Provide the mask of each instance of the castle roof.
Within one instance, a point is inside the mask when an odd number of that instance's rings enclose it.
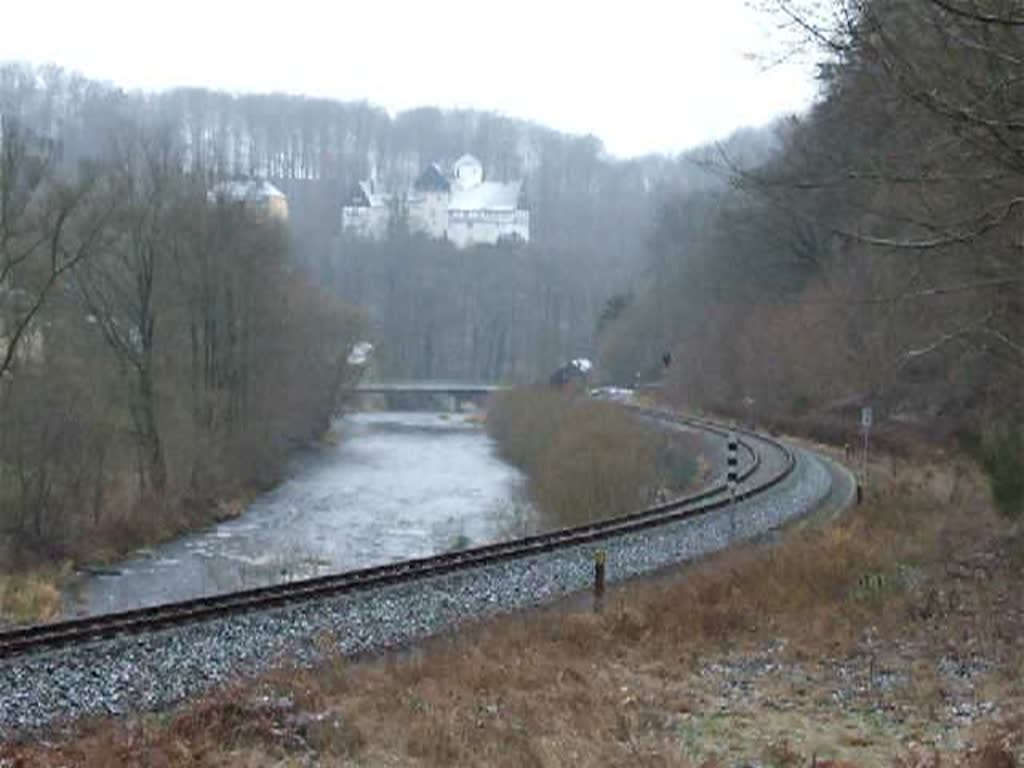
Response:
[[[417,191],[421,191],[425,192],[429,191],[448,192],[451,188],[451,184],[437,163],[432,163],[425,169],[413,184],[413,188]]]
[[[369,181],[359,181],[354,190],[349,205],[353,207],[376,207],[386,205],[389,199],[387,194],[374,191],[374,185]]]

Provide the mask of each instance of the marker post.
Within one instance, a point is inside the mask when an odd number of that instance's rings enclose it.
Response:
[[[861,409],[861,427],[863,439],[862,454],[862,470],[861,474],[863,488],[866,493],[868,483],[869,461],[869,436],[873,421],[873,410],[871,406],[866,406]]]
[[[733,536],[735,536],[735,531],[736,525],[735,514],[736,494],[738,482],[738,437],[734,432],[730,432],[727,439],[727,485],[730,496],[730,522]]]

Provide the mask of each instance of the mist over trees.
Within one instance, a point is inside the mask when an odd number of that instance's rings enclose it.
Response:
[[[608,296],[630,288],[644,256],[652,213],[665,189],[720,184],[686,158],[649,157],[626,160],[610,158],[596,138],[565,135],[530,122],[488,113],[420,108],[392,117],[376,106],[278,94],[238,95],[201,89],[183,89],[157,94],[128,93],[57,69],[10,65],[0,70],[0,94],[43,136],[59,137],[61,162],[74,169],[82,157],[103,159],[118,153],[110,139],[124,122],[158,127],[172,139],[188,173],[206,180],[240,177],[268,178],[289,196],[291,256],[316,283],[332,286],[335,295],[369,307],[383,376],[459,375],[474,378],[540,378],[571,357],[594,353],[594,326]],[[348,202],[355,184],[374,173],[382,185],[400,192],[431,162],[447,163],[468,152],[480,158],[489,179],[525,178],[524,198],[531,215],[531,242],[528,250],[476,249],[477,259],[417,238],[380,246],[340,238],[341,206]],[[517,310],[502,309],[507,322],[486,316],[488,303],[507,304],[504,295],[489,296],[483,284],[495,270],[502,270],[504,290],[516,296]],[[542,308],[545,322],[528,333],[508,322],[534,320],[533,306]],[[420,296],[424,297],[399,307],[389,301],[397,295]],[[478,339],[461,358],[456,339]],[[770,139],[770,134],[750,134],[751,147]],[[454,350],[434,360],[430,350]],[[395,268],[381,270],[382,258]],[[457,319],[452,304],[463,307]]]
[[[423,108],[392,117],[372,104],[186,89],[157,94],[128,93],[54,68],[0,66],[0,530],[20,548],[75,552],[82,541],[155,524],[175,527],[195,511],[273,479],[291,447],[323,431],[339,401],[350,344],[366,335],[376,344],[376,370],[387,377],[537,381],[570,357],[599,355],[604,378],[622,384],[661,376],[670,350],[667,389],[677,400],[726,413],[752,407],[762,420],[838,425],[828,436],[846,439],[858,407],[873,404],[883,423],[907,423],[964,438],[999,478],[1004,496],[1018,499],[1024,366],[1022,227],[1024,25],[1015,4],[993,0],[849,0],[828,4],[773,0],[822,51],[821,99],[809,113],[680,157],[610,158],[593,137],[574,137],[501,115]],[[387,241],[371,242],[342,237],[339,213],[356,182],[372,174],[393,190],[403,190],[427,164],[467,153],[478,156],[493,179],[524,178],[532,242],[462,250],[396,229]],[[221,179],[267,178],[289,195],[288,225],[207,195]]]
[[[476,112],[420,109],[392,117],[372,105],[277,95],[235,95],[193,88],[154,94],[123,91],[53,67],[0,66],[0,112],[2,116],[0,335],[0,526],[5,538],[0,556],[81,555],[103,541],[113,549],[202,520],[216,505],[275,479],[290,448],[323,431],[335,410],[348,374],[343,361],[354,340],[368,335],[376,345],[375,365],[382,376],[532,381],[544,377],[568,358],[593,353],[595,327],[607,297],[629,290],[645,246],[655,202],[665,190],[721,184],[685,159],[614,160],[590,137],[569,137],[525,121]],[[446,162],[466,152],[477,154],[493,179],[526,178],[525,198],[532,215],[532,243],[459,250],[397,229],[393,238],[376,243],[341,237],[341,209],[356,182],[370,175],[400,191],[430,162]],[[222,179],[265,178],[289,195],[288,224],[215,199],[209,193]],[[754,133],[748,143],[755,150],[771,137]]]

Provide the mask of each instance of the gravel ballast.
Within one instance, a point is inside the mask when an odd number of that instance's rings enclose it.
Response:
[[[399,645],[443,631],[466,621],[543,604],[589,588],[593,577],[593,553],[598,545],[588,544],[403,584],[138,636],[105,641],[37,656],[17,657],[0,663],[0,735],[88,715],[114,714],[164,708],[239,674],[251,674],[288,660],[302,662],[316,658],[318,640],[327,634],[336,638],[341,651],[348,654]],[[830,493],[832,475],[816,455],[796,450],[796,468],[785,481],[759,496],[701,516],[605,540],[599,546],[607,553],[607,579],[613,583],[704,555],[763,534],[815,509]]]

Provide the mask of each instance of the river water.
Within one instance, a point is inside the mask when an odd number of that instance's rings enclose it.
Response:
[[[525,480],[520,472],[497,457],[494,444],[484,431],[458,414],[385,412],[354,414],[337,420],[330,442],[310,448],[293,460],[288,479],[277,488],[258,497],[241,517],[171,541],[121,562],[107,573],[81,577],[69,588],[66,598],[68,615],[83,615],[140,607],[416,557],[520,535],[531,529],[532,514],[525,493]]]

